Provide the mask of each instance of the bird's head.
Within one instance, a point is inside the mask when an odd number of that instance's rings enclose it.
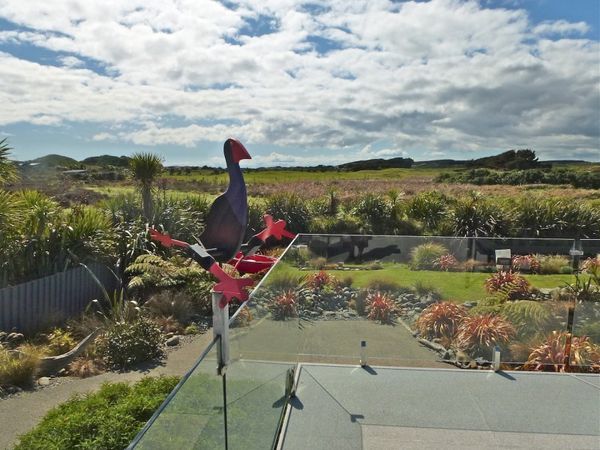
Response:
[[[235,139],[230,138],[225,142],[224,149],[226,158],[231,158],[232,163],[239,163],[240,160],[247,159],[251,159],[251,157],[246,149],[242,143]]]

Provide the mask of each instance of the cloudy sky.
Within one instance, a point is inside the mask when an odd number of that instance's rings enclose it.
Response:
[[[0,138],[8,136],[15,158],[23,160],[55,152],[79,159],[97,154],[128,154],[139,150],[161,153],[169,164],[215,165],[222,162],[222,143],[229,135],[241,139],[254,157],[249,166],[327,164],[376,157],[409,156],[417,160],[478,157],[513,148],[534,148],[542,159],[584,159],[600,161],[600,2],[596,0],[435,0],[429,1],[349,0],[222,0],[102,0],[0,0]]]

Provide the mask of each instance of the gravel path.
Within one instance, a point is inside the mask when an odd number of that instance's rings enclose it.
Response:
[[[105,382],[137,381],[145,376],[172,375],[182,376],[189,369],[212,338],[212,333],[210,329],[206,334],[196,336],[189,341],[168,352],[167,357],[163,364],[146,370],[134,371],[121,373],[109,372],[92,377],[83,379],[70,377],[57,378],[50,386],[33,391],[26,391],[0,400],[0,449],[11,449],[17,442],[18,436],[27,432],[37,425],[50,409],[67,400],[75,393],[83,393],[96,390]]]

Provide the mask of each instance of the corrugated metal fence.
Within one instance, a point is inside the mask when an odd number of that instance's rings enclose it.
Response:
[[[83,267],[78,267],[46,277],[34,280],[15,286],[0,289],[0,330],[9,331],[15,328],[20,332],[31,332],[49,325],[55,324],[82,313],[92,300],[104,298],[101,289],[87,270]],[[94,273],[109,293],[117,287],[117,280],[107,267],[100,264],[91,264],[87,267]]]

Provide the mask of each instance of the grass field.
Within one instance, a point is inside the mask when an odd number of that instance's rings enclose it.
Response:
[[[383,269],[377,270],[346,271],[342,270],[327,270],[328,273],[340,279],[351,277],[353,286],[361,288],[366,287],[375,280],[380,281],[393,282],[405,287],[414,287],[416,283],[421,283],[426,286],[434,288],[442,295],[443,299],[459,302],[470,301],[477,301],[490,295],[484,289],[485,280],[490,277],[490,273],[464,272],[449,272],[418,270],[412,270],[405,264],[384,264]],[[534,288],[554,288],[563,286],[574,281],[574,275],[523,275]],[[306,276],[317,271],[309,271],[301,270],[283,262],[276,267],[277,274],[288,273],[298,277]]]

